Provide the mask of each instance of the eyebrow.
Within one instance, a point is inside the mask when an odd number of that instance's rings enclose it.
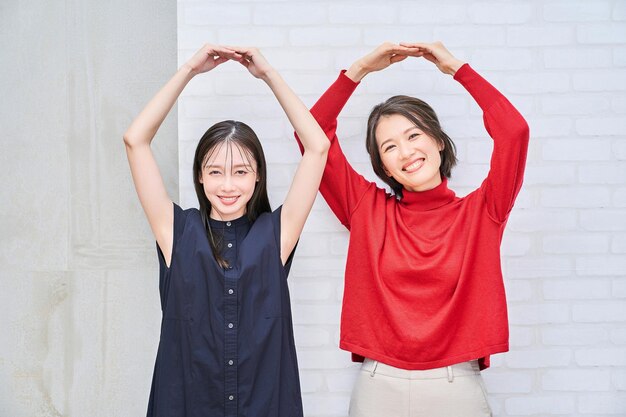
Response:
[[[408,128],[401,134],[406,134],[412,130],[417,129],[419,129],[419,127],[414,125],[414,126]],[[379,147],[380,148],[381,148],[388,142],[393,140],[393,138],[389,138],[381,143]]]
[[[239,168],[247,168],[252,166],[249,164],[238,164],[236,165],[232,165],[231,167],[232,169]],[[224,165],[214,164],[208,164],[203,167],[205,168],[224,168]]]

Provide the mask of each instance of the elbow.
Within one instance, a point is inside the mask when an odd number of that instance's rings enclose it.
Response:
[[[331,142],[324,136],[323,140],[319,145],[319,152],[324,155],[327,155],[329,152],[331,144]]]
[[[521,144],[528,144],[529,142],[530,131],[529,126],[526,120],[520,115],[514,119],[510,119],[508,129],[511,140],[513,140]]]
[[[320,147],[309,148],[305,148],[303,154],[303,158],[313,158],[316,160],[322,161],[326,161],[328,157],[329,152],[329,148],[320,146]]]
[[[125,145],[127,148],[132,147],[132,141],[130,137],[126,134],[124,134],[123,139],[123,141]]]
[[[313,141],[309,140],[302,143],[302,147],[303,153],[308,153],[312,155],[326,156],[329,152],[331,143],[326,137],[325,135],[322,135],[321,140],[318,139]]]
[[[324,132],[321,132],[319,139],[315,141],[315,147],[318,153],[326,155],[329,151],[331,146],[331,142],[328,138]]]
[[[132,134],[133,133],[129,130],[123,134],[123,141],[127,149],[131,149],[136,146],[139,142],[139,141],[136,136]]]
[[[521,118],[519,129],[518,133],[521,139],[522,138],[527,144],[529,141],[530,135],[530,131],[529,126],[525,119]]]
[[[324,157],[327,157],[330,147],[330,141],[329,141],[324,138],[324,141],[315,144],[315,146],[309,150],[317,155]]]

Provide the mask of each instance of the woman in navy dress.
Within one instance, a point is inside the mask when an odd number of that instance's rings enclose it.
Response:
[[[256,49],[205,45],[190,59],[152,99],[127,130],[124,140],[134,182],[141,203],[156,239],[160,270],[160,290],[163,318],[147,417],[212,417],[216,416],[297,417],[303,414],[287,282],[293,252],[315,198],[326,160],[329,144],[324,133],[304,105]],[[194,158],[193,177],[200,208],[184,210],[172,202],[166,190],[150,147],[154,135],[186,85],[194,76],[211,70],[229,60],[237,61],[270,87],[303,142],[305,150],[283,205],[274,211],[270,208],[266,186],[266,165],[261,144],[252,130],[244,123],[228,120],[210,127],[200,140]]]

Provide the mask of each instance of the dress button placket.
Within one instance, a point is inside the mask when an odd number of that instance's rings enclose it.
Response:
[[[236,397],[238,390],[237,378],[238,379],[236,362],[237,358],[237,334],[238,330],[237,303],[237,298],[234,294],[234,289],[237,285],[237,269],[233,267],[236,263],[236,251],[230,250],[226,250],[224,254],[225,258],[229,265],[224,271],[224,290],[229,296],[225,296],[224,307],[225,332],[224,343],[224,349],[225,361],[228,365],[225,370],[225,383],[224,390],[227,400],[225,406],[225,416],[230,417],[236,417],[238,414]],[[224,239],[229,242],[226,246],[231,249],[236,238],[236,228],[231,226],[232,222],[226,222],[227,227],[224,231]]]

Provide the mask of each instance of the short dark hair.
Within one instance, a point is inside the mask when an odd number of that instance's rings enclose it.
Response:
[[[380,155],[379,149],[376,139],[376,129],[381,118],[385,116],[400,115],[405,117],[421,130],[429,135],[443,148],[440,152],[441,158],[441,164],[439,170],[442,177],[450,178],[452,168],[457,164],[456,148],[454,143],[451,139],[443,130],[436,114],[432,107],[422,100],[412,97],[398,94],[375,106],[369,115],[367,128],[366,147],[374,171],[378,177],[388,184],[397,196],[402,197],[403,185],[386,174]]]
[[[244,151],[246,157],[251,157],[256,163],[256,169],[257,181],[252,195],[246,206],[246,215],[251,222],[263,213],[271,211],[267,190],[267,183],[266,162],[262,146],[256,134],[249,126],[242,122],[231,120],[227,120],[215,124],[208,129],[200,140],[196,148],[193,166],[193,178],[195,191],[199,202],[201,217],[206,229],[213,254],[220,265],[227,266],[227,262],[220,256],[220,241],[214,238],[209,220],[212,207],[204,191],[203,185],[200,181],[205,160],[217,149],[224,144],[238,146]]]

